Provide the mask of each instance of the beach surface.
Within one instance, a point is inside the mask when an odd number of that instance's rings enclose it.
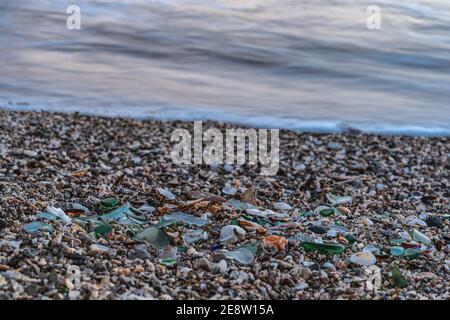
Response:
[[[0,111],[0,299],[404,299],[450,299],[449,200],[449,137],[380,136],[351,132],[340,134],[316,134],[280,131],[280,168],[276,176],[261,176],[256,166],[238,166],[174,165],[170,156],[172,131],[179,128],[193,129],[192,122],[164,122],[82,116],[78,114]],[[203,125],[224,129],[230,125],[209,122]]]

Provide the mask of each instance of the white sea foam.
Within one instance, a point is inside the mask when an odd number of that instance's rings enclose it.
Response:
[[[334,133],[339,133],[351,130],[356,130],[366,133],[392,135],[433,136],[450,136],[450,126],[440,126],[413,124],[386,123],[378,122],[360,122],[328,120],[317,120],[271,116],[251,115],[246,115],[220,110],[202,110],[191,108],[182,108],[152,107],[150,112],[145,108],[140,107],[104,108],[92,108],[78,107],[62,108],[53,106],[38,104],[22,104],[20,105],[2,105],[2,109],[21,111],[45,111],[70,113],[77,112],[81,114],[108,117],[116,117],[140,119],[150,119],[162,121],[174,121],[179,120],[183,121],[208,120],[246,126],[255,128],[280,129],[285,129],[303,132]]]

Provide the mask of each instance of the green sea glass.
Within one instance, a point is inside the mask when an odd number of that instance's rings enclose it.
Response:
[[[24,225],[23,228],[26,232],[32,233],[36,232],[40,230],[45,230],[50,232],[53,231],[53,227],[49,224],[41,222],[35,221]]]
[[[413,248],[409,248],[404,251],[404,257],[405,257],[410,260],[414,259],[418,257],[420,253],[419,250]]]
[[[301,244],[304,249],[308,251],[318,251],[323,253],[332,254],[340,254],[345,251],[345,247],[341,245],[332,243],[320,243],[308,242],[304,242]]]
[[[403,256],[405,252],[405,249],[402,247],[398,246],[394,246],[390,248],[390,254],[393,256]]]
[[[393,267],[392,265],[391,271],[393,282],[396,287],[400,287],[401,288],[407,286],[407,282],[405,278],[399,269],[395,264]]]
[[[332,208],[327,208],[329,209],[324,209],[319,212],[322,217],[329,217],[334,214],[334,209]]]
[[[166,233],[161,229],[160,229],[153,226],[150,227],[145,229],[141,232],[136,234],[133,239],[139,240],[143,240],[147,241],[153,246],[156,248],[161,249],[169,245],[169,239]]]
[[[108,234],[112,231],[112,227],[109,225],[105,223],[100,223],[99,225],[94,228],[93,232],[94,232],[96,236],[103,236]]]
[[[350,234],[346,234],[348,235],[345,235],[345,239],[349,242],[349,245],[351,245],[357,241],[357,238],[354,236]]]
[[[119,200],[117,198],[113,197],[108,197],[110,198],[103,199],[101,202],[101,204],[103,207],[110,208],[117,206],[119,204]]]

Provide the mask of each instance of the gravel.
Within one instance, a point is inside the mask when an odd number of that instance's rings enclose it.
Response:
[[[259,176],[259,168],[247,165],[238,166],[173,165],[170,156],[172,131],[178,128],[192,129],[192,123],[147,121],[93,117],[70,114],[0,111],[0,280],[0,299],[340,299],[450,299],[449,219],[449,137],[368,136],[354,131],[341,134],[315,134],[280,131],[280,169],[275,177]],[[144,228],[157,223],[169,212],[182,211],[200,218],[206,214],[208,221],[204,226],[174,224],[163,228],[173,248],[164,250],[166,259],[160,259],[161,250],[144,241],[134,240],[132,227],[116,222],[110,222],[112,230],[107,236],[95,236],[89,226],[81,226],[68,208],[81,205],[96,215],[102,199],[113,197],[136,208],[143,206]],[[248,231],[237,238],[237,243],[219,244],[221,228],[240,220],[246,213],[226,204],[231,198],[254,203],[260,210],[269,209],[285,214],[288,218],[270,218],[256,231]],[[426,251],[411,259],[389,255],[389,250],[394,240],[411,236],[414,228],[431,242]],[[318,241],[337,243],[346,247],[343,252],[335,255],[306,251],[302,245],[302,236]],[[46,221],[37,217],[37,212],[46,211],[50,205],[72,214],[70,222],[60,220]],[[250,244],[255,245],[254,257],[250,264],[242,264],[227,253]],[[364,250],[369,244],[377,262],[366,266],[350,263],[350,256]],[[187,244],[182,235],[199,228],[206,232],[207,240]],[[43,221],[51,227],[51,231],[26,232],[22,227],[33,221]],[[391,270],[395,264],[408,284],[402,287],[394,286]],[[209,200],[207,194],[193,202],[192,191],[202,191],[218,196]],[[335,207],[324,217],[316,209],[321,206]],[[167,200],[157,188],[169,190],[176,198]],[[224,129],[230,125],[204,122],[204,129],[213,126]],[[271,242],[262,240],[269,235],[278,235]],[[356,238],[354,243],[348,242],[347,232]],[[349,232],[330,230],[337,225]],[[345,199],[345,203],[331,205],[330,199],[336,202]]]

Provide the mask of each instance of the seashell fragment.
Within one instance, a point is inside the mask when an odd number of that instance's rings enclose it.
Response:
[[[72,220],[69,216],[68,217],[62,209],[50,206],[47,208],[47,212],[54,215],[59,218],[66,223],[70,223]]]
[[[273,205],[274,209],[277,210],[291,210],[292,208],[289,204],[282,202],[275,202]]]
[[[353,198],[350,196],[336,196],[329,194],[326,195],[326,196],[328,200],[329,200],[332,205],[337,205],[339,204],[348,203],[352,202]]]
[[[227,263],[226,260],[222,259],[221,261],[213,265],[215,266],[220,273],[224,273],[224,274],[228,272],[229,268]]]
[[[237,193],[238,189],[234,187],[232,187],[230,183],[226,183],[222,190],[223,193],[229,195],[233,196],[234,195]]]
[[[278,250],[283,251],[284,251],[287,244],[288,244],[288,240],[286,238],[274,235],[269,235],[271,236],[266,236],[263,240],[263,242],[264,244],[273,246],[277,248]]]
[[[376,257],[370,252],[359,252],[354,254],[350,257],[350,261],[355,264],[357,264],[363,266],[367,266],[374,265],[376,262]]]
[[[176,197],[173,193],[168,190],[164,188],[157,188],[158,193],[163,196],[169,200],[174,200]]]
[[[220,242],[223,243],[235,243],[239,241],[246,232],[244,229],[238,226],[234,225],[226,225],[228,226],[224,226],[221,230],[220,237]]]
[[[337,207],[337,210],[343,214],[350,215],[351,213],[350,209],[346,208],[348,207],[339,206],[341,207]]]
[[[241,227],[248,231],[255,231],[259,233],[265,233],[266,231],[266,229],[264,227],[257,223],[243,219],[238,219],[238,222]]]

